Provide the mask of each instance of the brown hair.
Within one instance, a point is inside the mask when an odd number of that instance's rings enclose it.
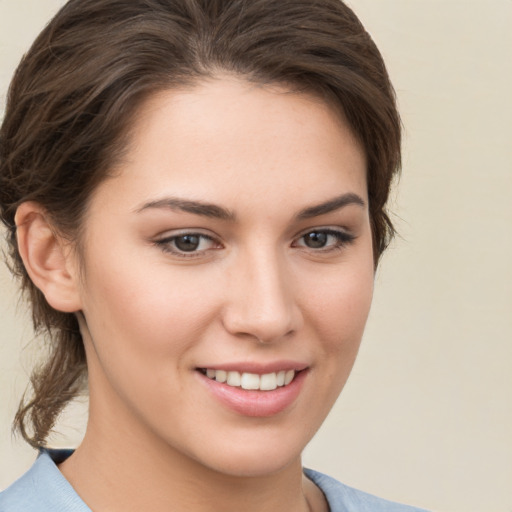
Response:
[[[44,208],[58,231],[78,244],[81,224],[90,194],[107,175],[122,151],[135,110],[145,98],[156,91],[195,82],[224,70],[260,83],[282,83],[297,89],[314,92],[341,107],[351,127],[365,149],[368,165],[368,187],[375,265],[394,232],[385,208],[391,183],[400,166],[400,122],[393,91],[381,55],[354,13],[339,0],[71,0],[63,7],[36,40],[18,68],[11,83],[3,125],[0,132],[0,213],[7,230],[11,270],[18,276],[30,302],[35,332],[47,334],[51,353],[46,363],[32,374],[33,398],[21,404],[14,423],[26,440],[35,447],[43,446],[56,418],[68,401],[80,391],[86,372],[85,352],[75,315],[53,310],[30,280],[18,252],[14,217],[17,207],[24,201],[36,201]]]

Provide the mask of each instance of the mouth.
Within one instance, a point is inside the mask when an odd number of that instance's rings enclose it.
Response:
[[[198,371],[210,379],[234,388],[240,388],[245,390],[262,391],[272,391],[278,388],[285,387],[292,383],[296,376],[301,371],[291,370],[282,370],[275,372],[261,374],[245,372],[231,371],[219,369],[199,368]]]
[[[309,372],[309,366],[290,362],[275,362],[267,365],[261,365],[246,363],[238,364],[234,363],[214,368],[202,367],[196,368],[196,373],[209,391],[221,404],[237,414],[248,417],[271,417],[290,409],[300,395]]]

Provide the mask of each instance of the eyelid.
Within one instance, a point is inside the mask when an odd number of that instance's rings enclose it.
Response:
[[[173,231],[167,231],[163,234],[157,237],[152,243],[159,248],[165,253],[173,255],[181,259],[188,259],[205,257],[211,250],[224,248],[218,237],[209,233],[202,232],[201,229],[180,229]],[[345,228],[329,226],[322,226],[318,227],[311,227],[300,232],[292,241],[291,246],[299,248],[303,250],[318,254],[327,253],[340,250],[353,243],[357,236]],[[210,241],[212,246],[202,249],[187,251],[181,250],[173,245],[175,240],[185,236],[195,236],[201,239]],[[305,243],[299,243],[302,238],[311,233],[320,233],[329,235],[335,237],[335,243],[331,243],[323,247],[316,248],[307,246]]]
[[[328,226],[322,226],[320,227],[314,227],[304,230],[295,237],[292,246],[294,246],[300,240],[310,233],[322,233],[333,236],[337,239],[337,243],[326,247],[318,248],[311,248],[305,245],[298,245],[298,247],[304,248],[316,253],[327,252],[341,249],[353,243],[357,237],[357,236],[345,228]]]
[[[221,248],[222,246],[217,237],[211,234],[207,234],[196,229],[183,229],[179,230],[167,232],[154,240],[153,244],[159,248],[165,253],[170,254],[183,259],[204,257],[210,250]],[[183,251],[173,246],[173,242],[177,239],[186,236],[195,236],[202,239],[211,241],[213,245],[218,247],[210,247],[206,249],[196,250],[188,252],[187,251]]]

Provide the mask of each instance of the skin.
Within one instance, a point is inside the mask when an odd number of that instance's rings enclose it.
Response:
[[[341,114],[322,100],[279,87],[261,86],[224,76],[187,89],[161,92],[143,104],[135,121],[127,154],[116,173],[95,190],[86,216],[81,263],[63,241],[53,265],[64,267],[66,286],[41,284],[48,301],[59,309],[78,311],[89,368],[90,416],[84,442],[59,469],[94,511],[177,510],[211,511],[242,510],[327,510],[321,491],[302,476],[300,454],[327,415],[348,378],[355,359],[371,303],[374,273],[364,153]],[[306,367],[300,391],[291,404],[278,413],[262,417],[240,414],[219,401],[210,391],[198,368],[222,367],[228,363],[268,365],[278,361],[294,361]],[[177,207],[175,199],[213,204],[230,214],[225,219]],[[196,251],[179,252],[175,237],[189,232],[203,236]],[[26,205],[19,211],[20,223],[44,224],[44,212]],[[340,197],[353,199],[324,213],[310,209]],[[309,247],[305,234],[324,231],[325,247]],[[324,230],[341,233],[344,242]]]

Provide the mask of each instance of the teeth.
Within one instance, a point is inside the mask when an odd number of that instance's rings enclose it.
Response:
[[[223,383],[227,381],[227,372],[220,370],[214,371],[215,375],[214,376],[215,380],[219,382]]]
[[[276,373],[271,373],[269,374],[265,374],[261,376],[261,380],[260,389],[263,390],[273,390],[277,388],[277,377]]]
[[[260,389],[260,379],[259,375],[250,373],[243,373],[241,376],[241,384],[240,384],[243,389],[250,390],[256,390]]]
[[[239,372],[234,371],[230,371],[227,375],[227,384],[234,387],[239,387],[241,384],[241,376]]]
[[[220,370],[206,369],[205,374],[209,378],[233,387],[240,387],[246,390],[254,390],[269,391],[274,390],[278,387],[286,386],[291,383],[295,376],[295,370],[282,371],[260,375],[252,373]]]

